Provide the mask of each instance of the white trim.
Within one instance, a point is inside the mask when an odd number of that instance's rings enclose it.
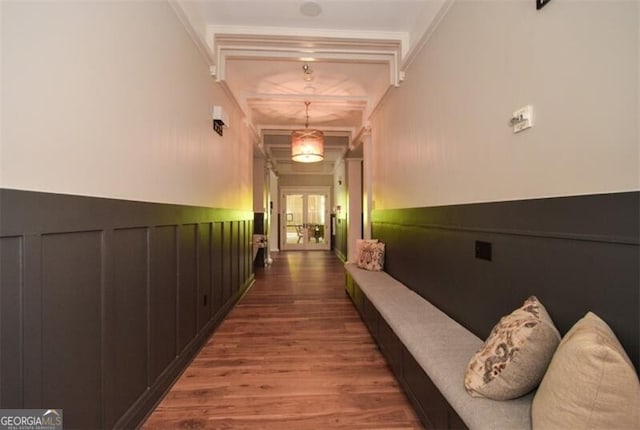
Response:
[[[394,88],[395,87],[388,87],[384,94],[380,97],[379,101],[374,106],[366,120],[369,121],[371,118],[381,106],[386,98],[388,97]]]
[[[224,82],[218,82],[218,83],[224,91],[225,93],[231,101],[236,109],[240,112],[243,117],[249,119],[250,121],[250,118],[247,114],[243,108],[243,107],[238,101],[233,93],[226,83],[226,82],[222,81]]]
[[[257,130],[260,135],[268,134],[271,135],[290,135],[293,129],[289,126],[283,125],[274,125],[265,124],[257,126]],[[314,125],[313,128],[324,131],[326,136],[352,136],[356,129],[356,127],[345,127],[329,126],[323,127]]]
[[[316,60],[388,64],[390,85],[399,86],[400,70],[400,63],[408,38],[398,38],[398,33],[358,32],[333,32],[329,34],[294,30],[289,33],[276,33],[278,28],[260,27],[207,26],[207,39],[213,40],[217,71],[217,79],[222,80],[226,79],[226,58],[256,58],[269,60],[286,59],[302,60],[310,57]],[[395,37],[381,37],[384,34],[391,34]],[[371,37],[357,37],[365,34]],[[348,37],[337,37],[341,34]]]
[[[418,22],[427,22],[427,25],[414,32],[421,35],[412,45],[403,58],[403,61],[400,68],[403,72],[409,67],[415,59],[417,55],[423,48],[441,23],[443,19],[449,11],[455,0],[439,0],[442,4],[432,20],[418,20]]]
[[[213,47],[211,46],[202,38],[207,36],[206,35],[202,35],[197,31],[193,16],[187,13],[187,9],[191,6],[191,2],[183,0],[167,0],[170,6],[196,46],[199,52],[208,65],[210,66],[214,65],[214,55]]]
[[[327,95],[288,94],[277,94],[255,93],[245,93],[244,97],[246,98],[249,103],[256,104],[264,103],[273,104],[270,100],[275,100],[279,102],[286,103],[292,101],[310,101],[315,103],[313,104],[334,105],[345,106],[346,102],[350,108],[356,108],[359,106],[365,106],[371,99],[367,96],[349,96]]]
[[[372,199],[373,185],[372,175],[373,164],[373,156],[372,152],[373,148],[371,128],[369,127],[363,130],[361,137],[363,155],[362,172],[362,191],[363,189],[362,204],[363,223],[362,227],[364,239],[371,239],[372,232],[371,225],[371,217],[373,201]]]
[[[332,190],[330,186],[283,186],[279,188],[281,194],[285,192],[292,193],[304,193],[311,194],[309,193],[318,194],[328,193]]]
[[[330,233],[331,229],[331,214],[332,202],[331,187],[327,186],[285,186],[279,187],[278,196],[278,207],[281,215],[280,222],[281,231],[279,247],[282,250],[329,250],[331,237]],[[324,195],[326,199],[325,204],[325,242],[320,246],[307,245],[307,243],[299,244],[287,244],[286,229],[286,207],[285,196],[289,194],[301,194],[305,196],[312,194],[315,195]],[[306,211],[306,201],[305,199],[303,211]]]
[[[264,36],[264,35],[284,37],[305,38],[348,39],[363,40],[394,41],[398,41],[409,49],[409,32],[346,30],[325,29],[282,27],[254,26],[214,25],[208,25],[207,30],[208,34],[219,34]]]

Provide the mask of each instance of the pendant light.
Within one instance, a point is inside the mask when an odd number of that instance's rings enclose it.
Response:
[[[291,135],[291,143],[292,153],[291,157],[293,161],[305,163],[310,163],[322,161],[324,157],[324,135],[322,131],[308,128],[309,119],[308,108],[309,110],[310,101],[305,101],[306,111],[306,116],[305,129],[293,131]]]

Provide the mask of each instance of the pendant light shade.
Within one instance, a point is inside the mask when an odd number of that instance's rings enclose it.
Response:
[[[293,131],[291,136],[292,154],[292,160],[297,162],[310,163],[322,161],[324,157],[324,136],[322,131],[306,129],[304,130]]]
[[[310,163],[322,161],[324,157],[324,135],[322,131],[308,128],[308,107],[311,102],[305,102],[306,108],[306,120],[305,129],[293,131],[291,135],[291,143],[292,153],[291,157],[293,161],[305,163]]]

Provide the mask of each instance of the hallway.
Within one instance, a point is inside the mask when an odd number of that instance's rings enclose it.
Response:
[[[330,252],[277,252],[270,268],[256,270],[256,283],[221,325],[145,423],[145,429],[168,428],[198,429],[203,428],[250,429],[313,429],[336,428],[361,429],[414,429],[423,428],[345,292],[343,264]]]

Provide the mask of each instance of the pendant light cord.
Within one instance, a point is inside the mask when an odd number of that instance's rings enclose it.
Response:
[[[309,101],[305,101],[306,111],[306,117],[305,128],[308,129],[309,117],[308,110],[310,103]]]

